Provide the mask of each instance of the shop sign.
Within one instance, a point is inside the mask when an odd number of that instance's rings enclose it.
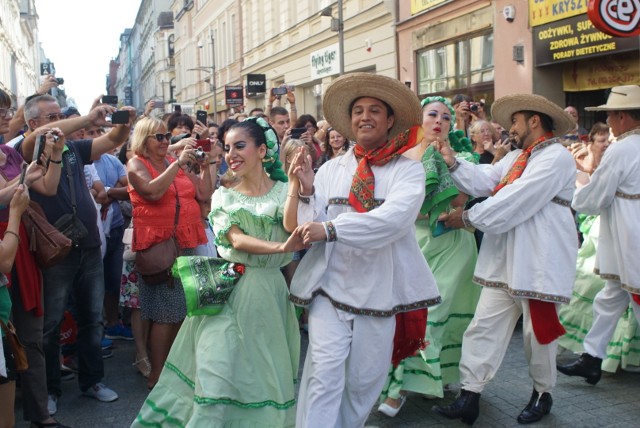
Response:
[[[613,36],[624,37],[640,36],[640,0],[631,1],[609,0],[590,0],[588,10],[588,16],[596,28],[605,33]]]
[[[339,74],[340,70],[340,58],[338,45],[337,43],[314,52],[310,54],[311,78],[312,80],[332,75]]]
[[[588,4],[589,0],[529,0],[529,22],[531,27],[557,21],[578,15],[583,14],[587,12]]]
[[[266,92],[266,74],[247,74],[247,92],[251,94],[262,93]]]
[[[235,86],[225,85],[225,103],[230,106],[243,105],[243,86]]]
[[[594,26],[585,14],[549,24],[533,28],[533,45],[535,57],[535,65],[539,66],[564,62],[630,51],[637,51],[640,47],[640,42],[638,38],[620,38],[611,36],[600,31]]]
[[[421,12],[435,7],[441,5],[445,3],[448,3],[452,0],[411,0],[411,16]]]
[[[640,85],[640,67],[638,67],[638,56],[636,55],[630,58],[609,57],[606,61],[579,61],[569,64],[565,64],[563,72],[563,90],[567,92],[575,92],[607,89],[615,86],[630,85]]]

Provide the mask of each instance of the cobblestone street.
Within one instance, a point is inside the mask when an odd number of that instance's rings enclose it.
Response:
[[[551,414],[534,426],[549,427],[639,427],[640,407],[637,400],[640,395],[640,374],[620,371],[614,375],[604,373],[601,381],[595,386],[590,386],[581,379],[559,375],[557,386],[553,393],[554,404]],[[132,366],[134,350],[133,342],[115,341],[114,358],[105,360],[105,384],[119,393],[119,399],[112,403],[102,403],[80,395],[75,380],[63,383],[63,395],[58,403],[57,420],[77,428],[100,427],[128,427],[147,395],[146,380],[136,372]],[[481,397],[481,413],[474,427],[517,427],[516,417],[529,400],[532,388],[522,346],[521,330],[518,326],[512,339],[504,362],[496,378],[489,385]],[[418,395],[410,395],[402,411],[394,418],[389,418],[373,409],[366,426],[371,428],[412,427],[465,427],[460,421],[451,421],[432,412],[431,407],[436,404],[447,404],[453,400],[455,393],[448,393],[443,400],[428,400]],[[559,357],[559,361],[574,358],[566,352]],[[22,428],[29,427],[26,422],[18,422],[16,426]],[[17,421],[22,419],[22,411],[18,408]],[[306,334],[303,334],[303,346],[306,350]],[[17,395],[17,406],[20,406],[20,391]]]

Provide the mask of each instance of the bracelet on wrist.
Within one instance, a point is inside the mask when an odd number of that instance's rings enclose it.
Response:
[[[209,165],[217,165],[218,162],[216,161],[211,161],[213,162],[209,162]]]
[[[62,163],[62,159],[58,160],[49,159],[49,162],[55,164],[60,164]]]
[[[457,159],[452,166],[448,166],[448,171],[451,173],[456,171],[460,165],[460,163]]]
[[[18,233],[8,230],[7,229],[4,233],[4,237],[6,240],[6,236],[7,234],[15,236],[19,244],[20,242],[20,237]]]

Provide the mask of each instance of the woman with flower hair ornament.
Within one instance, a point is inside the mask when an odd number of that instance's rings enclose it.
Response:
[[[449,140],[455,148],[458,157],[477,163],[477,158],[468,139],[461,136],[461,131],[453,131],[452,126],[455,122],[455,112],[449,101],[442,97],[434,96],[423,99],[422,104],[424,140],[404,155],[421,162],[426,174],[424,202],[416,223],[416,236],[423,254],[436,279],[443,302],[430,309],[425,340],[429,345],[390,369],[389,376],[381,395],[381,403],[378,410],[388,416],[395,416],[405,402],[409,391],[442,398],[445,386],[457,383],[459,379],[459,365],[462,336],[473,316],[481,289],[471,281],[477,257],[477,251],[473,234],[465,229],[443,230],[437,219],[440,213],[466,205],[469,196],[457,190],[442,157],[431,144],[437,140]]]
[[[147,398],[132,427],[169,425],[196,427],[293,427],[295,423],[295,382],[298,372],[300,337],[294,307],[288,299],[289,293],[280,268],[291,261],[291,252],[303,249],[301,237],[289,236],[282,223],[287,192],[286,178],[278,159],[278,140],[273,130],[264,119],[252,117],[231,127],[225,138],[226,161],[231,172],[241,180],[234,188],[220,188],[213,194],[210,218],[216,237],[216,245],[222,258],[234,264],[234,270],[241,275],[222,309],[216,315],[192,315],[185,320],[175,341],[157,385]],[[212,278],[198,277],[199,272],[192,271],[198,281],[211,282]],[[234,273],[227,266],[224,274]]]

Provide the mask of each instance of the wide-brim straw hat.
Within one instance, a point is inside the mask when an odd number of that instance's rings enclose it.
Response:
[[[546,114],[552,119],[554,128],[553,133],[554,136],[562,136],[573,130],[576,124],[575,120],[559,106],[545,98],[539,95],[529,94],[514,94],[501,97],[494,102],[491,109],[492,119],[499,123],[504,128],[508,130],[512,127],[512,114],[522,111],[532,111]]]
[[[350,106],[353,101],[362,97],[370,97],[385,101],[394,111],[394,123],[388,136],[391,138],[415,125],[420,125],[422,120],[421,108],[419,100],[416,95],[404,84],[396,79],[384,76],[361,72],[357,72],[342,76],[333,81],[327,89],[323,98],[323,108],[324,116],[331,126],[346,138],[355,141],[356,137],[352,131]]]
[[[607,103],[596,107],[586,107],[585,110],[590,111],[610,111],[633,110],[640,109],[640,86],[636,85],[626,85],[624,86],[613,87],[610,92]]]

